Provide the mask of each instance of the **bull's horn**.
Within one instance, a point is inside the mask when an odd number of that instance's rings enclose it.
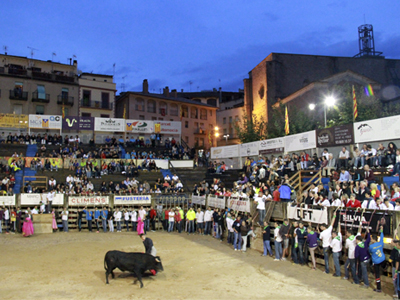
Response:
[[[155,258],[156,262],[161,262],[161,261],[160,257],[157,257]]]

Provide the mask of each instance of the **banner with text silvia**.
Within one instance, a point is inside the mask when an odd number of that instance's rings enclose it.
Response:
[[[62,127],[62,116],[58,115],[29,115],[29,128],[35,129],[61,129]]]
[[[15,195],[11,196],[0,196],[0,205],[5,206],[14,206],[15,204]]]
[[[151,196],[149,195],[128,195],[124,196],[114,196],[114,205],[151,205]]]
[[[276,139],[272,139],[259,141],[259,153],[260,155],[264,155],[280,153],[284,152],[284,138],[274,138]]]
[[[302,220],[305,222],[310,222],[320,224],[328,224],[328,214],[327,209],[326,207],[321,209],[312,209],[314,208],[292,206],[288,203],[287,214],[288,218],[291,219],[298,220]]]
[[[100,118],[96,117],[95,120],[95,131],[99,131],[120,132],[124,132],[125,130],[125,119],[113,118]]]
[[[208,196],[207,199],[207,206],[213,207],[214,208],[218,208],[225,209],[225,197],[220,198],[218,197],[212,196]]]
[[[316,131],[317,147],[321,148],[325,147],[329,147],[336,146],[354,144],[354,139],[353,126],[351,123],[346,125],[336,126],[331,128],[317,129]]]
[[[400,115],[395,116],[359,122],[354,123],[354,137],[355,143],[371,142],[376,141],[400,139]]]
[[[227,201],[227,207],[235,211],[239,211],[246,212],[250,213],[250,200],[243,200],[239,198],[229,198]]]
[[[40,201],[41,202],[45,204],[47,203],[47,193],[41,193],[43,194],[35,193],[23,193],[20,198],[21,200],[21,205],[40,205]],[[64,194],[55,194],[52,203],[52,205],[64,205]]]
[[[109,196],[69,196],[68,199],[68,205],[71,206],[85,206],[89,205],[94,206],[99,206],[108,205],[109,203]]]
[[[303,133],[291,135],[284,138],[285,146],[285,152],[291,152],[304,150],[309,149],[316,148],[316,134],[314,129],[313,131],[303,132]]]
[[[94,129],[94,117],[87,117],[71,116],[67,116],[69,117],[65,117],[62,121],[62,129],[65,130],[73,130],[77,131],[84,130],[93,131]]]
[[[154,123],[153,121],[143,120],[125,120],[126,127],[126,132],[131,133],[136,133],[141,134],[141,133],[145,134],[149,134],[153,132],[154,132]]]

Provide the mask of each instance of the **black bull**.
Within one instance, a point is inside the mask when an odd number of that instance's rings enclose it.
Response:
[[[142,289],[143,285],[142,280],[142,276],[145,271],[150,270],[163,271],[163,267],[159,256],[155,257],[149,254],[143,253],[129,253],[118,251],[108,251],[105,256],[104,262],[104,266],[106,271],[106,282],[108,285],[108,277],[111,272],[112,278],[114,278],[113,270],[117,268],[124,272],[125,271],[131,272],[136,276],[140,283]]]

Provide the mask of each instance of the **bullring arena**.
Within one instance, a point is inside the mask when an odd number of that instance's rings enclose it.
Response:
[[[232,247],[209,236],[205,236],[160,232],[149,232],[147,236],[152,239],[164,266],[164,271],[154,276],[146,276],[143,280],[144,288],[140,289],[138,282],[133,284],[134,277],[116,270],[116,279],[110,279],[110,285],[105,285],[104,255],[109,250],[119,250],[129,252],[143,252],[144,248],[141,240],[135,232],[107,233],[91,233],[86,232],[77,232],[46,234],[37,234],[25,239],[20,235],[3,235],[0,240],[1,256],[0,272],[3,276],[0,285],[0,294],[2,299],[231,299],[235,298],[258,299],[389,299],[384,293],[379,295],[357,287],[347,282],[322,273],[323,267],[314,272],[310,268],[294,266],[289,262],[275,262],[271,257],[261,257],[259,251],[251,250],[244,253],[233,251]]]

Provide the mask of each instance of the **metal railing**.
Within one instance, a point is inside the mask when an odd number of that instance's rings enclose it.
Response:
[[[81,107],[94,108],[99,109],[103,109],[112,110],[113,108],[113,103],[102,103],[102,101],[98,101],[86,99],[81,99],[80,104]]]
[[[34,102],[49,103],[50,101],[50,94],[44,94],[44,98],[41,94],[39,97],[39,93],[36,91],[32,93],[32,102]]]
[[[9,99],[14,100],[20,100],[27,101],[28,99],[28,92],[24,92],[19,90],[13,89],[15,90],[9,90]]]
[[[60,104],[72,106],[74,105],[74,97],[70,96],[58,95],[57,98],[57,104]]]

